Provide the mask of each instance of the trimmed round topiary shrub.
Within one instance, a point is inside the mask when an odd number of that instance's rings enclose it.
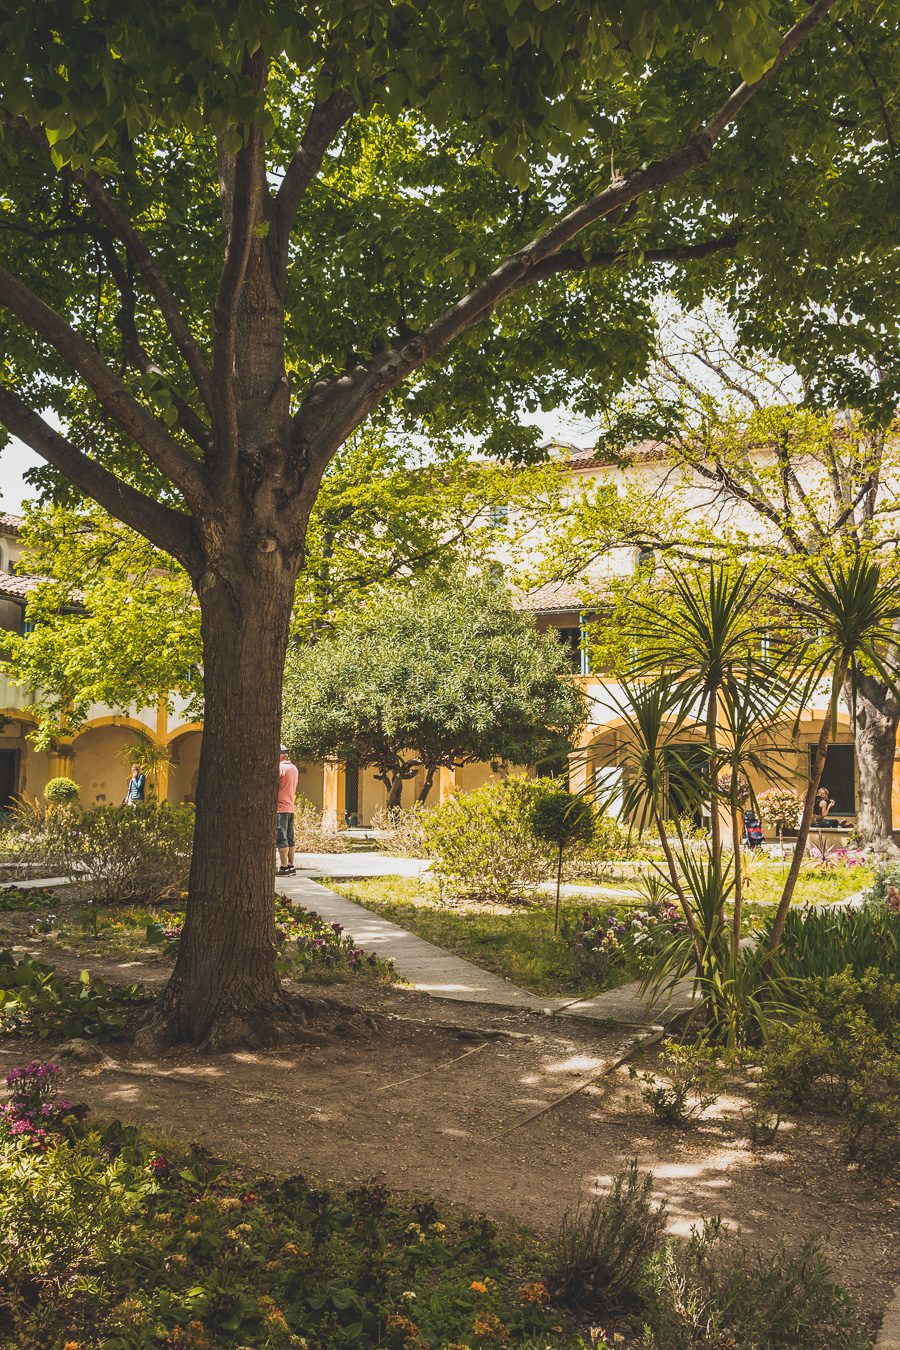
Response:
[[[48,781],[44,790],[44,798],[46,802],[53,804],[67,804],[77,801],[79,796],[79,789],[77,784],[71,779],[67,777],[57,777]]]
[[[556,898],[554,932],[558,932],[563,857],[566,849],[579,844],[586,845],[593,840],[596,829],[596,813],[591,803],[584,798],[570,793],[562,788],[548,789],[534,799],[531,808],[530,823],[534,836],[540,841],[553,846],[557,853]]]

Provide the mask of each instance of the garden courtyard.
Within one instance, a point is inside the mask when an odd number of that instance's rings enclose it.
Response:
[[[277,909],[283,972],[291,988],[330,1005],[304,1045],[213,1056],[182,1050],[159,1056],[132,1040],[146,1002],[170,975],[183,913],[178,902],[85,904],[84,884],[11,883],[0,895],[0,942],[57,972],[59,1001],[15,1009],[8,987],[0,1070],[55,1060],[61,1069],[53,1088],[91,1109],[87,1120],[141,1127],[143,1146],[128,1137],[141,1167],[160,1166],[150,1211],[174,1227],[153,1236],[154,1259],[182,1272],[161,1304],[127,1267],[101,1294],[49,1299],[30,1324],[34,1340],[103,1313],[123,1343],[288,1345],[270,1308],[291,1311],[279,1283],[286,1238],[284,1195],[311,1194],[340,1233],[361,1204],[395,1266],[375,1318],[400,1317],[400,1291],[413,1324],[379,1340],[359,1312],[358,1258],[313,1243],[319,1277],[343,1281],[350,1311],[325,1308],[321,1344],[399,1346],[453,1323],[467,1345],[638,1345],[641,1320],[632,1294],[609,1303],[599,1324],[580,1303],[552,1295],[551,1256],[566,1217],[609,1191],[629,1159],[652,1179],[654,1203],[665,1202],[665,1231],[680,1241],[714,1216],[777,1268],[813,1234],[820,1235],[830,1271],[854,1302],[840,1345],[871,1344],[896,1284],[897,1193],[885,1155],[850,1158],[842,1114],[796,1105],[775,1130],[760,1103],[759,1055],[724,1056],[715,1082],[689,1072],[683,1117],[653,1108],[647,1084],[678,1086],[663,1037],[692,1006],[689,985],[652,1005],[640,982],[651,903],[641,893],[643,869],[635,859],[605,860],[601,879],[567,883],[556,935],[552,884],[534,884],[514,899],[455,897],[424,861],[390,854],[390,836],[380,850],[299,854],[300,877],[281,882]],[[853,917],[875,874],[865,861],[843,859],[805,868],[797,909],[813,922],[848,924],[842,958],[865,939]],[[767,856],[753,880],[763,924],[785,862]],[[607,932],[610,924],[623,934],[616,959],[590,959],[578,935]],[[816,1256],[799,1280],[817,1307]],[[242,1210],[245,1248],[237,1251],[230,1197]],[[529,1322],[516,1290],[541,1288]],[[238,1307],[228,1270],[252,1296]],[[410,1224],[425,1249],[411,1259]],[[217,1289],[221,1308],[211,1315],[206,1304]],[[223,1252],[225,1284],[213,1275]],[[478,1219],[480,1241],[465,1227]],[[636,943],[626,936],[639,915]]]
[[[20,2],[0,18],[0,1350],[900,1350],[900,397],[897,198],[900,0],[628,0],[198,0]]]

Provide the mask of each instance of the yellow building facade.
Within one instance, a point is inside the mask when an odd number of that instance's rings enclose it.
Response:
[[[156,707],[117,709],[95,704],[74,736],[61,738],[52,751],[37,751],[28,739],[33,723],[27,708],[37,701],[34,694],[0,673],[0,810],[19,794],[40,798],[48,779],[62,774],[76,781],[84,805],[122,802],[129,775],[128,756],[137,738],[147,738],[164,753],[152,784],[156,797],[176,804],[194,800],[203,730],[182,699],[161,700]],[[562,582],[543,586],[521,597],[521,607],[532,613],[538,629],[553,629],[571,654],[572,676],[585,690],[589,708],[588,722],[569,763],[573,788],[596,784],[615,797],[616,747],[621,728],[615,680],[590,670],[582,631],[585,586]],[[298,792],[335,828],[349,823],[369,824],[386,804],[387,792],[372,772],[338,762],[300,764]],[[0,514],[0,628],[26,632],[28,595],[37,581],[15,571],[20,552],[19,517]],[[852,826],[858,804],[858,781],[849,716],[842,710],[823,780],[835,802],[834,822]],[[662,456],[645,452],[629,469],[598,463],[591,451],[568,450],[560,464],[572,495],[599,485],[620,491],[624,473],[662,475]],[[781,770],[788,769],[799,793],[805,787],[810,753],[828,710],[825,690],[804,712],[798,730],[788,723],[771,747]],[[441,772],[428,801],[445,800],[451,793],[472,791],[491,775],[490,765],[478,764]],[[599,591],[606,576],[628,574],[638,564],[636,549],[610,549],[593,580]],[[422,773],[404,784],[403,805],[415,802],[423,780]],[[893,782],[895,820],[900,821],[900,765],[895,758]],[[495,554],[511,571],[515,565],[511,555],[504,557],[504,538],[500,536]],[[540,539],[532,530],[533,548],[540,549]],[[753,785],[760,792],[768,785],[761,781]],[[703,509],[698,488],[697,509]]]

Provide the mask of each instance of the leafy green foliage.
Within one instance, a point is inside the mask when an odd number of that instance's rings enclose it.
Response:
[[[81,895],[94,901],[158,900],[162,895],[185,886],[189,869],[194,819],[193,808],[148,802],[138,807],[122,806],[99,806],[64,818],[57,829],[55,818],[50,816],[47,823],[51,850],[63,857],[70,880]]]
[[[640,1286],[644,1267],[662,1240],[666,1224],[665,1204],[656,1205],[652,1199],[653,1174],[639,1172],[636,1159],[616,1172],[609,1194],[594,1197],[584,1209],[566,1213],[557,1235],[548,1276],[550,1290],[564,1305],[598,1315],[634,1302]]]
[[[52,1036],[109,1038],[118,1035],[125,1025],[124,1006],[137,995],[134,988],[113,992],[100,980],[92,979],[87,971],[82,972],[78,980],[72,981],[56,973],[53,968],[26,955],[17,959],[9,949],[0,949],[0,1032],[7,1035],[35,1036],[44,1039]]]
[[[554,637],[538,634],[529,618],[515,610],[510,596],[500,584],[455,574],[449,580],[421,579],[406,591],[390,592],[348,617],[336,632],[291,655],[286,676],[282,737],[296,758],[318,760],[330,756],[353,756],[360,765],[371,765],[389,790],[389,806],[398,805],[403,782],[422,770],[426,777],[419,797],[426,795],[439,768],[478,762],[534,763],[565,747],[585,718],[583,694],[561,676],[566,673],[565,653]]]
[[[76,730],[96,702],[125,710],[129,705],[152,706],[175,693],[195,701],[202,692],[199,621],[188,577],[164,554],[98,508],[57,506],[30,509],[23,532],[24,552],[20,567],[45,579],[28,597],[29,634],[10,634],[5,669],[16,678],[42,692],[30,709],[37,720],[35,742],[46,749],[60,729]]]
[[[79,796],[79,789],[77,785],[72,779],[65,777],[57,777],[49,780],[45,786],[43,795],[46,802],[55,804],[60,803],[71,803],[77,801]]]
[[[648,1264],[645,1314],[648,1350],[711,1350],[716,1346],[735,1345],[744,1350],[820,1350],[824,1344],[837,1350],[864,1350],[870,1340],[856,1328],[849,1296],[832,1278],[821,1240],[809,1236],[792,1248],[782,1243],[771,1256],[751,1255],[742,1241],[729,1233],[721,1222],[713,1219],[694,1231],[688,1243],[670,1240],[655,1253]]]
[[[545,1253],[526,1232],[500,1233],[489,1220],[443,1215],[431,1201],[403,1199],[374,1182],[345,1191],[317,1189],[299,1175],[276,1182],[212,1158],[202,1148],[162,1156],[141,1131],[115,1122],[101,1129],[75,1123],[43,1150],[0,1132],[0,1241],[6,1279],[3,1332],[14,1343],[60,1344],[75,1337],[84,1350],[140,1346],[162,1338],[185,1345],[257,1345],[289,1350],[305,1338],[326,1350],[366,1350],[375,1344],[397,1350],[505,1339],[516,1345],[539,1344],[547,1350],[578,1350],[578,1333],[563,1329],[540,1275]]]
[[[809,912],[793,910],[788,915],[779,952],[779,966],[788,977],[802,980],[838,975],[849,967],[858,979],[869,969],[876,969],[889,978],[900,979],[900,913],[870,903],[856,909],[826,909]]]
[[[872,968],[856,978],[849,967],[843,973],[804,982],[802,1007],[792,1022],[777,1029],[763,1061],[762,1105],[774,1110],[803,1108],[837,1114],[843,1124],[848,1156],[873,1167],[896,1166],[900,1134],[900,983]]]
[[[531,826],[536,838],[557,847],[561,851],[569,847],[583,846],[591,843],[594,839],[596,815],[589,801],[561,789],[552,789],[539,796],[533,803],[531,813]]]
[[[550,874],[552,852],[535,838],[531,826],[531,806],[546,789],[545,782],[514,777],[489,781],[468,794],[451,798],[425,818],[424,843],[427,855],[433,858],[432,872],[454,896],[502,903],[523,898]]]
[[[716,1049],[701,1040],[682,1043],[667,1037],[652,1072],[639,1072],[633,1067],[629,1070],[631,1077],[642,1084],[641,1096],[657,1120],[669,1125],[683,1126],[716,1102],[723,1089],[724,1079],[718,1061]]]

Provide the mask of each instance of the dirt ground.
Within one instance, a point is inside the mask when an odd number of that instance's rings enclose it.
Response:
[[[410,991],[353,983],[324,992],[381,1014],[381,1029],[319,1047],[207,1057],[182,1051],[150,1060],[123,1043],[106,1047],[114,1062],[102,1068],[65,1061],[65,1093],[88,1102],[96,1114],[145,1124],[162,1141],[195,1141],[250,1168],[279,1174],[303,1173],[320,1183],[378,1179],[396,1189],[541,1230],[551,1230],[567,1208],[604,1187],[622,1162],[632,1157],[654,1173],[657,1192],[667,1200],[673,1232],[685,1233],[704,1215],[718,1214],[765,1246],[810,1230],[828,1234],[834,1270],[875,1326],[900,1276],[900,1190],[845,1166],[832,1128],[808,1121],[783,1130],[771,1148],[751,1148],[741,1114],[747,1099],[735,1091],[686,1132],[656,1125],[623,1068],[529,1120],[614,1062],[630,1042],[630,1029],[440,1000]],[[51,1043],[4,1039],[0,1044],[0,1073],[34,1057],[52,1058]],[[157,983],[167,972],[162,961],[141,968],[75,958],[101,975]]]

